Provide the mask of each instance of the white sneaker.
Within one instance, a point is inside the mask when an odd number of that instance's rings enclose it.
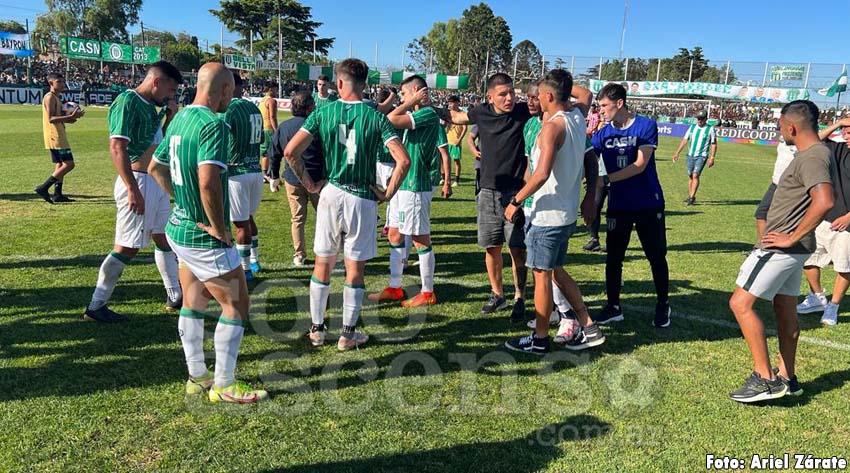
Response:
[[[558,324],[561,319],[561,317],[557,309],[550,314],[549,324],[552,325]],[[536,317],[528,322],[527,321],[527,326],[532,329],[536,329]]]
[[[837,325],[838,311],[839,305],[830,302],[824,310],[820,323],[827,326],[833,326]]]
[[[349,338],[344,336],[340,336],[338,343],[338,351],[346,351],[358,348],[364,344],[370,339],[368,335],[357,330]]]
[[[580,330],[581,326],[577,320],[569,317],[566,317],[561,319],[558,331],[553,340],[554,343],[559,344],[563,344],[570,340],[572,340]]]
[[[303,257],[299,256],[295,256],[292,263],[294,267],[305,267],[306,265],[306,259]]]
[[[806,297],[802,303],[798,304],[797,311],[800,314],[806,314],[823,311],[826,309],[828,302],[824,294],[816,294],[810,292]]]

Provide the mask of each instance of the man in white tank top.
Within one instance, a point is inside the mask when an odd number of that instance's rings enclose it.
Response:
[[[518,192],[505,211],[505,218],[512,222],[518,215],[523,201],[530,196],[534,197],[528,220],[531,224],[526,233],[527,258],[526,265],[533,270],[535,285],[535,310],[536,316],[534,333],[529,336],[505,342],[505,346],[512,350],[544,356],[549,350],[549,317],[553,309],[552,281],[554,276],[556,285],[564,294],[578,315],[582,327],[570,340],[564,340],[567,348],[578,350],[600,345],[606,341],[600,330],[593,324],[576,283],[563,269],[569,237],[575,231],[584,166],[586,123],[582,111],[586,112],[590,103],[590,93],[583,94],[578,104],[571,107],[570,98],[573,88],[573,81],[570,72],[556,69],[548,73],[538,86],[538,93],[545,120],[530,157],[531,175],[523,188]],[[595,216],[595,209],[591,209],[587,216]]]

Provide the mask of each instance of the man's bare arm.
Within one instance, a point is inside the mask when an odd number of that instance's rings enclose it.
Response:
[[[149,175],[153,178],[162,189],[167,193],[169,197],[173,199],[174,195],[170,173],[168,165],[163,164],[154,159],[152,159],[149,165],[148,170]]]
[[[654,152],[654,148],[650,146],[643,146],[638,149],[636,161],[623,169],[608,175],[609,181],[614,182],[622,181],[644,172],[649,162],[650,156]]]

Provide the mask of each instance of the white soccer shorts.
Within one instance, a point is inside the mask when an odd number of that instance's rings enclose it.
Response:
[[[317,256],[324,257],[337,256],[341,241],[344,243],[344,254],[346,258],[357,261],[366,261],[373,258],[377,255],[377,201],[361,198],[346,192],[331,184],[327,184],[321,191],[316,214],[316,229],[314,243],[314,252]]]
[[[216,278],[221,277],[236,269],[241,269],[241,260],[235,247],[213,249],[193,248],[181,246],[177,244],[170,238],[166,236],[169,244],[179,260],[180,264],[188,268],[196,278],[203,282]]]
[[[817,245],[815,251],[808,259],[805,263],[805,266],[815,266],[822,268],[827,267],[831,261],[835,271],[839,273],[846,273],[850,272],[850,232],[844,231],[833,231],[830,227],[832,223],[824,221],[815,229],[815,234]]]
[[[395,165],[386,163],[378,162],[376,170],[376,181],[378,186],[384,189],[386,189],[390,180],[395,167]]]
[[[749,293],[764,300],[772,301],[777,294],[798,297],[800,292],[800,286],[802,278],[803,264],[809,256],[808,254],[788,254],[771,252],[755,248],[750,254],[742,265],[735,284]]]
[[[263,188],[263,180],[262,173],[249,173],[229,177],[229,186],[230,216],[231,222],[241,222],[248,221],[250,216],[255,215],[259,207],[262,198]]]
[[[151,234],[163,234],[169,216],[171,212],[171,205],[167,194],[156,182],[152,177],[145,173],[133,172],[144,201],[145,211],[143,216],[131,211],[128,206],[128,190],[120,176],[116,180],[114,188],[114,197],[117,209],[115,231],[115,244],[127,248],[143,248],[151,245]]]
[[[399,190],[390,201],[389,222],[388,227],[397,228],[402,235],[430,235],[430,207],[433,196],[433,191],[421,192],[416,192]]]

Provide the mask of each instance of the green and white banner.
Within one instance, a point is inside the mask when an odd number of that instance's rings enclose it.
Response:
[[[232,54],[224,54],[224,65],[231,69],[246,70],[250,70],[252,71],[256,69],[256,63],[251,57]]]
[[[771,66],[770,73],[770,81],[779,81],[788,80],[803,81],[805,73],[806,67],[801,65],[797,66],[785,65],[778,65],[774,66]]]
[[[294,63],[280,63],[279,65],[277,59],[265,60],[258,57],[255,62],[256,66],[256,69],[263,70],[275,71],[279,69],[282,71],[291,71],[295,70],[296,66]]]
[[[154,63],[160,60],[160,47],[153,47],[133,46],[125,44],[65,36],[60,39],[60,50],[61,54],[71,59],[101,60],[111,62],[146,64]]]
[[[833,96],[837,93],[839,94],[844,92],[847,90],[848,78],[846,69],[832,84],[829,88],[818,89],[818,94],[829,97]]]
[[[71,59],[83,59],[100,60],[102,56],[101,51],[101,41],[67,36],[66,36],[60,38],[60,51],[62,55]]]
[[[331,78],[334,78],[333,66],[315,66],[307,64],[296,64],[296,77],[300,80],[309,80],[313,81],[317,80],[320,75],[325,75]]]
[[[438,73],[427,74],[421,73],[420,75],[425,78],[428,87],[438,89],[443,89],[464,90],[469,88],[469,75],[456,75],[452,76]],[[407,78],[416,74],[415,72],[407,71],[370,71],[368,82],[371,84],[390,84],[399,85]]]
[[[784,103],[796,100],[806,100],[810,98],[810,94],[806,89],[798,88],[783,88],[706,83],[700,82],[679,82],[631,81],[625,82],[596,80],[590,79],[590,90],[595,94],[605,85],[610,82],[620,83],[626,88],[628,96],[660,96],[683,95],[694,95],[752,102],[771,103]]]

